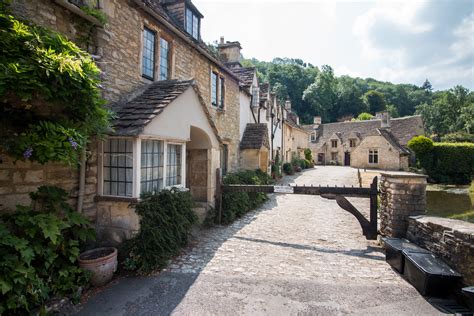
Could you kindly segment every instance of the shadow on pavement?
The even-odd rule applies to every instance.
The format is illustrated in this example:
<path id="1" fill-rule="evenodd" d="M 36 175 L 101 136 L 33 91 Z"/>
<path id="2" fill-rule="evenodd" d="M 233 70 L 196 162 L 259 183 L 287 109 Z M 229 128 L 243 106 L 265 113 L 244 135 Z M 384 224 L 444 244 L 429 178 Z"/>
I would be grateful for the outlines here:
<path id="1" fill-rule="evenodd" d="M 378 247 L 367 246 L 366 250 L 361 250 L 357 249 L 353 250 L 340 250 L 323 248 L 306 245 L 292 244 L 291 243 L 275 242 L 266 240 L 237 236 L 232 238 L 254 242 L 269 244 L 282 247 L 286 247 L 295 249 L 315 251 L 325 253 L 339 253 L 345 255 L 366 258 L 374 260 L 385 261 L 384 257 L 371 255 L 369 254 L 375 252 L 380 254 L 384 252 Z"/>
<path id="2" fill-rule="evenodd" d="M 185 262 L 187 256 L 193 256 L 202 260 L 198 269 L 181 268 L 176 271 L 172 268 L 167 271 L 162 271 L 157 276 L 127 277 L 119 280 L 103 291 L 90 298 L 78 312 L 76 315 L 170 315 L 177 306 L 181 303 L 189 289 L 193 285 L 200 273 L 214 257 L 221 245 L 236 234 L 243 228 L 253 222 L 261 212 L 268 211 L 277 206 L 276 198 L 271 198 L 259 208 L 246 214 L 229 226 L 217 226 L 207 229 L 202 229 L 196 240 L 190 242 L 189 246 L 183 250 L 182 254 L 171 261 L 169 268 L 179 263 L 183 257 Z M 193 249 L 207 249 L 203 252 L 193 253 Z"/>

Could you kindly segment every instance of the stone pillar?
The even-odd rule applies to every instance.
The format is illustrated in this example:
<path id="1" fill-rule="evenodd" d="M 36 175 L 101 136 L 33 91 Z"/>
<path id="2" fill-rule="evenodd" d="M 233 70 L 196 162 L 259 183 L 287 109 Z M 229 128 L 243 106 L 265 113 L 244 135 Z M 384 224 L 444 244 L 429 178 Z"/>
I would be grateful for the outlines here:
<path id="1" fill-rule="evenodd" d="M 410 216 L 424 214 L 426 206 L 426 176 L 417 174 L 396 172 L 396 173 L 385 172 L 381 174 L 380 187 L 380 213 L 381 225 L 380 230 L 382 235 L 399 238 L 405 238 L 408 226 L 408 220 Z"/>

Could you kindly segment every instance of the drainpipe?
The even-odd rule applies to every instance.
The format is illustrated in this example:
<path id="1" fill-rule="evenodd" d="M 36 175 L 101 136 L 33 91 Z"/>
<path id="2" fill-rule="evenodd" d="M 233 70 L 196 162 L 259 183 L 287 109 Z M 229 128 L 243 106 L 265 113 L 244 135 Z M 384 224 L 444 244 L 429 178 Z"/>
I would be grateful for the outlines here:
<path id="1" fill-rule="evenodd" d="M 81 151 L 80 155 L 80 160 L 79 181 L 79 189 L 77 201 L 77 206 L 76 211 L 81 214 L 83 210 L 83 206 L 85 187 L 86 163 L 86 147 L 85 144 Z"/>

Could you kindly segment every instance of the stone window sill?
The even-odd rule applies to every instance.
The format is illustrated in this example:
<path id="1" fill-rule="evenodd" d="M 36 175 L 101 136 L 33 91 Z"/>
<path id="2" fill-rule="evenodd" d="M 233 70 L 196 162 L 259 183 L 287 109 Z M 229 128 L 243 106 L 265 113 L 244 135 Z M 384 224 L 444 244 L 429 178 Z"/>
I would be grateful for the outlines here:
<path id="1" fill-rule="evenodd" d="M 56 4 L 57 4 L 72 12 L 86 20 L 97 26 L 101 27 L 103 26 L 101 22 L 96 18 L 92 16 L 87 14 L 78 7 L 75 5 L 66 0 L 54 0 Z"/>
<path id="2" fill-rule="evenodd" d="M 138 198 L 130 197 L 109 196 L 102 196 L 99 195 L 95 196 L 95 201 L 98 202 L 102 201 L 113 202 L 125 202 L 134 203 L 139 201 L 139 199 Z"/>

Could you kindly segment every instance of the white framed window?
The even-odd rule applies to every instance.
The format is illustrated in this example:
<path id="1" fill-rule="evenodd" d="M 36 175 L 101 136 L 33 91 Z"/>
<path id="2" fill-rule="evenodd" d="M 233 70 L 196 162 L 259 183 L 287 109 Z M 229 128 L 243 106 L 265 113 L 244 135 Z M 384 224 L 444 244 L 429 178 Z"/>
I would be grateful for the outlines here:
<path id="1" fill-rule="evenodd" d="M 369 151 L 368 160 L 369 164 L 378 164 L 378 149 L 369 149 Z"/>
<path id="2" fill-rule="evenodd" d="M 147 192 L 160 191 L 164 186 L 164 180 L 163 176 L 164 168 L 164 150 L 163 141 L 157 140 L 141 140 L 141 148 L 140 187 L 141 193 Z"/>
<path id="3" fill-rule="evenodd" d="M 316 136 L 316 132 L 312 132 L 310 138 L 311 142 L 316 142 L 317 138 Z"/>
<path id="4" fill-rule="evenodd" d="M 111 138 L 106 140 L 103 147 L 103 194 L 113 196 L 132 196 L 133 192 L 133 145 L 132 140 Z"/>
<path id="5" fill-rule="evenodd" d="M 157 192 L 165 188 L 176 187 L 184 187 L 185 181 L 185 142 L 171 142 L 166 140 L 146 137 L 140 138 L 115 138 L 111 137 L 102 143 L 102 152 L 100 165 L 101 169 L 99 173 L 99 195 L 121 197 L 131 197 L 138 198 L 141 193 L 150 192 Z"/>
<path id="6" fill-rule="evenodd" d="M 179 186 L 183 185 L 182 180 L 182 165 L 183 161 L 182 152 L 182 144 L 168 144 L 167 147 L 167 177 L 166 186 Z"/>
<path id="7" fill-rule="evenodd" d="M 260 104 L 260 91 L 259 87 L 253 86 L 252 87 L 252 107 L 258 107 Z"/>

